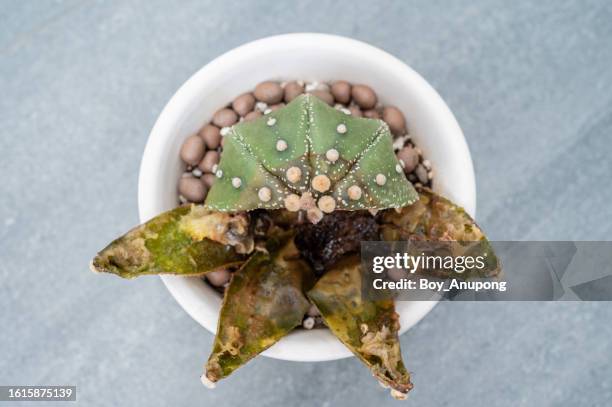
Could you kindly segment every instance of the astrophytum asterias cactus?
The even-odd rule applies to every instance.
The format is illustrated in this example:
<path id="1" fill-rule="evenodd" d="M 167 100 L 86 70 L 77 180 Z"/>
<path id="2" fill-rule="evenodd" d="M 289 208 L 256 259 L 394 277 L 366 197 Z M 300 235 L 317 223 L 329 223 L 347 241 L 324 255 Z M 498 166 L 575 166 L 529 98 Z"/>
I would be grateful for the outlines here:
<path id="1" fill-rule="evenodd" d="M 360 239 L 409 240 L 457 240 L 486 241 L 482 231 L 462 209 L 425 188 L 414 189 L 405 177 L 401 162 L 395 157 L 388 127 L 383 121 L 353 117 L 329 106 L 315 97 L 306 95 L 297 98 L 287 106 L 253 121 L 234 125 L 226 136 L 221 161 L 216 170 L 217 179 L 203 205 L 182 206 L 164 213 L 130 231 L 99 252 L 92 262 L 92 270 L 130 278 L 151 274 L 172 274 L 182 276 L 203 276 L 212 271 L 230 268 L 233 272 L 225 292 L 213 348 L 201 380 L 209 386 L 230 374 L 299 326 L 312 303 L 316 305 L 330 331 L 344 343 L 397 398 L 403 398 L 412 387 L 410 376 L 402 361 L 398 337 L 399 321 L 392 299 L 373 299 L 362 296 L 362 269 L 356 252 L 343 237 L 361 227 Z M 352 222 L 366 215 L 368 220 L 331 231 L 331 240 L 338 238 L 338 258 L 325 263 L 315 275 L 312 260 L 317 257 L 318 245 L 296 248 L 296 241 L 303 243 L 312 240 L 295 238 L 309 228 L 300 228 L 304 209 L 311 223 L 317 223 L 327 212 L 382 209 L 376 219 L 364 210 L 363 215 L 333 214 L 313 227 L 315 239 L 320 235 L 320 229 L 343 222 Z M 327 250 L 327 240 L 320 250 Z"/>
<path id="2" fill-rule="evenodd" d="M 395 156 L 388 126 L 383 121 L 350 116 L 311 95 L 302 95 L 283 108 L 252 122 L 243 122 L 232 127 L 224 142 L 224 151 L 216 172 L 217 180 L 208 194 L 205 206 L 211 210 L 226 211 L 247 211 L 259 208 L 270 209 L 286 208 L 291 211 L 317 208 L 324 213 L 343 210 L 399 208 L 413 203 L 417 198 L 416 192 L 405 176 L 400 162 Z"/>

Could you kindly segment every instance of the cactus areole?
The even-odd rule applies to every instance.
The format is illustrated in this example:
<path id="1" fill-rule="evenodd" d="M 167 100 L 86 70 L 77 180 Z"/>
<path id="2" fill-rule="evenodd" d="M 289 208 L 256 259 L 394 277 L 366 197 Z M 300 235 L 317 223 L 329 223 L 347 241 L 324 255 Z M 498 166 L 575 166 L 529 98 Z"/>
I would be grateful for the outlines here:
<path id="1" fill-rule="evenodd" d="M 400 162 L 394 154 L 391 135 L 387 124 L 381 120 L 354 117 L 330 106 L 314 96 L 302 94 L 285 107 L 252 122 L 244 122 L 233 126 L 225 137 L 223 154 L 216 173 L 218 178 L 208 194 L 205 204 L 207 209 L 225 212 L 246 211 L 257 209 L 284 209 L 295 211 L 317 208 L 324 213 L 345 210 L 400 208 L 414 203 L 419 196 L 406 177 Z"/>

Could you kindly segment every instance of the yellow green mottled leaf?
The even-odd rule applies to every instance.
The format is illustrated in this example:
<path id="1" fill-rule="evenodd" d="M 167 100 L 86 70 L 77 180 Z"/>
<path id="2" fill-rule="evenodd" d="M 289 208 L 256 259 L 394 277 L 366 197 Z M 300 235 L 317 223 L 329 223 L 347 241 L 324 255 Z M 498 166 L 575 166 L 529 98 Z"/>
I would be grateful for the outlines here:
<path id="1" fill-rule="evenodd" d="M 306 295 L 316 304 L 326 324 L 335 336 L 343 342 L 370 370 L 381 383 L 400 393 L 407 393 L 412 387 L 410 376 L 403 363 L 398 336 L 399 326 L 398 315 L 395 311 L 393 299 L 373 301 L 362 296 L 362 283 L 360 257 L 353 256 L 343 260 L 326 273 Z"/>
<path id="2" fill-rule="evenodd" d="M 225 294 L 220 314 L 218 326 L 212 352 L 205 367 L 204 379 L 213 383 L 227 376 L 254 357 L 268 348 L 301 324 L 309 304 L 303 292 L 312 286 L 313 278 L 312 272 L 306 263 L 296 258 L 296 251 L 291 239 L 281 251 L 275 253 L 257 252 L 234 274 Z M 277 246 L 275 242 L 267 246 L 271 249 Z"/>
<path id="3" fill-rule="evenodd" d="M 466 211 L 449 200 L 424 187 L 416 187 L 420 198 L 413 204 L 397 210 L 393 209 L 384 211 L 382 216 L 381 235 L 385 241 L 426 241 L 457 242 L 445 246 L 453 251 L 452 256 L 470 255 L 474 256 L 485 255 L 486 261 L 486 268 L 469 270 L 463 273 L 449 272 L 433 274 L 438 277 L 455 277 L 465 279 L 476 277 L 489 277 L 499 274 L 500 270 L 499 261 L 484 233 Z"/>
<path id="4" fill-rule="evenodd" d="M 252 244 L 252 238 L 248 235 L 246 215 L 239 216 L 211 213 L 199 205 L 179 207 L 164 213 L 137 227 L 112 242 L 95 256 L 92 262 L 92 269 L 97 272 L 104 272 L 114 274 L 124 278 L 130 278 L 152 274 L 170 274 L 186 276 L 202 275 L 210 271 L 242 263 L 246 258 L 237 252 L 236 248 L 244 249 Z"/>

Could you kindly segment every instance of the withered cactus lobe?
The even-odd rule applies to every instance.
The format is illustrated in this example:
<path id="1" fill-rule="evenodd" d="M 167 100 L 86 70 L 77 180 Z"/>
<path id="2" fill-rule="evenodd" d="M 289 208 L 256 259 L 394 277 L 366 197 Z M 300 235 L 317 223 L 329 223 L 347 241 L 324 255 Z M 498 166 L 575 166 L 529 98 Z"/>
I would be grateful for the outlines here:
<path id="1" fill-rule="evenodd" d="M 214 383 L 228 375 L 279 340 L 301 324 L 304 315 L 310 306 L 303 292 L 313 285 L 313 275 L 306 263 L 301 260 L 285 260 L 295 256 L 296 251 L 291 238 L 281 250 L 272 254 L 257 252 L 234 274 L 226 292 L 220 314 L 217 331 L 212 352 L 206 365 L 204 380 Z M 274 250 L 274 243 L 267 248 Z"/>
<path id="2" fill-rule="evenodd" d="M 424 187 L 417 187 L 418 199 L 414 204 L 403 207 L 399 213 L 395 211 L 384 211 L 383 224 L 388 225 L 389 240 L 407 240 L 412 239 L 435 240 L 477 241 L 485 238 L 483 232 L 465 210 L 443 197 Z"/>
<path id="3" fill-rule="evenodd" d="M 408 241 L 412 240 L 429 241 L 457 242 L 446 246 L 453 250 L 452 256 L 462 256 L 469 255 L 485 257 L 486 266 L 481 269 L 469 269 L 463 273 L 451 272 L 434 273 L 435 277 L 469 279 L 479 277 L 491 277 L 501 274 L 501 265 L 492 247 L 484 233 L 466 211 L 449 200 L 424 187 L 417 187 L 419 198 L 414 204 L 400 209 L 399 212 L 395 210 L 384 211 L 382 216 L 381 233 L 382 238 L 387 241 Z M 425 272 L 431 274 L 430 270 Z"/>
<path id="4" fill-rule="evenodd" d="M 336 337 L 342 341 L 368 368 L 381 383 L 401 394 L 407 393 L 412 387 L 410 375 L 403 364 L 398 336 L 399 323 L 393 300 L 372 301 L 362 296 L 362 282 L 360 258 L 356 255 L 345 259 L 326 273 L 307 294 L 320 311 L 326 324 Z"/>
<path id="5" fill-rule="evenodd" d="M 241 264 L 246 258 L 235 250 L 253 244 L 244 226 L 247 215 L 236 216 L 228 214 L 211 213 L 200 206 L 183 206 L 166 212 L 135 228 L 112 242 L 95 256 L 91 265 L 94 271 L 115 274 L 124 278 L 131 278 L 151 274 L 171 274 L 187 276 L 201 275 L 221 268 Z M 229 242 L 226 236 L 232 236 L 233 241 Z M 223 225 L 214 229 L 212 225 Z M 230 242 L 236 246 L 229 246 Z M 231 230 L 232 234 L 226 234 Z"/>

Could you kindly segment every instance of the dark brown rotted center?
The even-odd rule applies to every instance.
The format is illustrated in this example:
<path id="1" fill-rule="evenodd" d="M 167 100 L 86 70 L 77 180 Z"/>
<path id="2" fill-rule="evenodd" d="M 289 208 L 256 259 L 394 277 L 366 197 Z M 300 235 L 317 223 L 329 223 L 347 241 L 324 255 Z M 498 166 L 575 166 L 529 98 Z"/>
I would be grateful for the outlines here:
<path id="1" fill-rule="evenodd" d="M 321 275 L 327 269 L 337 262 L 344 254 L 359 252 L 361 241 L 374 240 L 379 240 L 378 225 L 374 217 L 368 211 L 336 211 L 327 215 L 317 224 L 305 223 L 298 226 L 298 231 L 294 241 L 301 255 L 311 264 L 317 275 Z"/>

